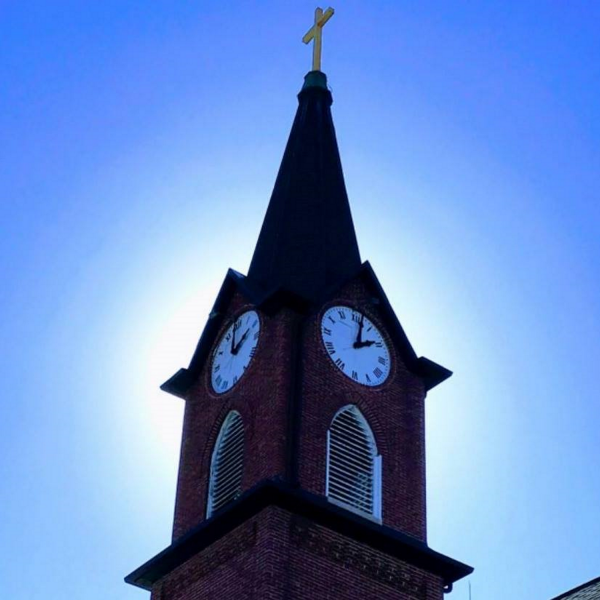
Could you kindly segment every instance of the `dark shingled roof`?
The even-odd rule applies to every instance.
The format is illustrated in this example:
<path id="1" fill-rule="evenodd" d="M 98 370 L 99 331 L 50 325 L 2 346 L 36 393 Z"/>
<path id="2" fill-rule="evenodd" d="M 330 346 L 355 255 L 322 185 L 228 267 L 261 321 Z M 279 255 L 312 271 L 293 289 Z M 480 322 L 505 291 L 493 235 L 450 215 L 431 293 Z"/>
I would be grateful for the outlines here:
<path id="1" fill-rule="evenodd" d="M 284 289 L 311 301 L 319 301 L 325 289 L 345 281 L 357 272 L 361 265 L 360 257 L 346 190 L 331 112 L 332 96 L 327 88 L 325 74 L 314 70 L 306 75 L 303 90 L 298 94 L 299 105 L 249 270 L 248 279 L 258 284 L 266 291 Z"/>
<path id="2" fill-rule="evenodd" d="M 311 71 L 306 75 L 303 88 L 299 94 L 299 105 L 247 277 L 230 270 L 225 280 L 188 368 L 180 370 L 161 386 L 164 391 L 185 399 L 208 357 L 233 293 L 237 290 L 248 300 L 265 312 L 275 312 L 285 305 L 303 313 L 312 313 L 339 290 L 340 286 L 359 276 L 363 280 L 379 305 L 391 336 L 408 368 L 423 379 L 427 391 L 451 376 L 450 371 L 426 358 L 416 355 L 371 266 L 361 262 L 344 180 L 331 112 L 332 96 L 327 88 L 326 77 L 321 71 Z"/>
<path id="3" fill-rule="evenodd" d="M 554 600 L 600 600 L 600 577 L 599 577 L 580 586 L 553 599 Z"/>

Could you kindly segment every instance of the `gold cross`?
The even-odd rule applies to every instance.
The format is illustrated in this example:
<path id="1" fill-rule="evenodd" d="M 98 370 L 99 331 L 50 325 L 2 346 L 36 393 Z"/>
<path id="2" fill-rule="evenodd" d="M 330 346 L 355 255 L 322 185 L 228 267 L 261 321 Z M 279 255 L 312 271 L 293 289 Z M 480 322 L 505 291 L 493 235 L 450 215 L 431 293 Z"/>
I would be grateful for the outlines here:
<path id="1" fill-rule="evenodd" d="M 315 10 L 315 15 L 314 24 L 304 36 L 302 40 L 306 45 L 312 40 L 314 40 L 313 51 L 313 58 L 312 71 L 321 71 L 322 30 L 322 29 L 325 24 L 334 14 L 334 9 L 330 7 L 324 12 L 320 7 Z"/>

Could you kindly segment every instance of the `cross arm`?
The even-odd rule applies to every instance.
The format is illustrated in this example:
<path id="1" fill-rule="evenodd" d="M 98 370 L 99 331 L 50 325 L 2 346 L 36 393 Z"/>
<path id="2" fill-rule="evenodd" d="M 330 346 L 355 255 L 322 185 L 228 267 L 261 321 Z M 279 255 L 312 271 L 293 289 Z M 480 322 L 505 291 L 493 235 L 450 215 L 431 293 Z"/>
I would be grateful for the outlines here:
<path id="1" fill-rule="evenodd" d="M 322 9 L 317 9 L 317 13 L 315 17 L 315 23 L 302 38 L 303 43 L 307 44 L 315 37 L 318 28 L 322 28 L 326 23 L 334 14 L 334 9 L 330 7 L 323 13 Z"/>

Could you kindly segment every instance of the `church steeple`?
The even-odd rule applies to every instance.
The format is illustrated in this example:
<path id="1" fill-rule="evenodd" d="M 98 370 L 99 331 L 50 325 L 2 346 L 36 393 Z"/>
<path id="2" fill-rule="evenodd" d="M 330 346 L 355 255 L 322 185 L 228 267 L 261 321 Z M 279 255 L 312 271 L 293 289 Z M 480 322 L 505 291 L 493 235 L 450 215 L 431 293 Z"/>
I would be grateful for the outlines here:
<path id="1" fill-rule="evenodd" d="M 172 541 L 171 545 L 128 576 L 127 582 L 152 591 L 152 600 L 183 600 L 231 598 L 285 600 L 305 598 L 351 600 L 359 593 L 364 600 L 437 600 L 472 568 L 432 550 L 427 544 L 425 456 L 425 398 L 428 391 L 452 373 L 415 353 L 369 262 L 361 264 L 331 113 L 332 97 L 320 68 L 321 30 L 334 11 L 316 9 L 314 24 L 302 41 L 314 41 L 313 68 L 306 76 L 294 122 L 247 277 L 229 269 L 188 368 L 182 368 L 161 387 L 186 401 Z"/>
<path id="2" fill-rule="evenodd" d="M 259 284 L 266 290 L 285 289 L 313 301 L 319 300 L 324 292 L 356 274 L 361 264 L 360 256 L 346 190 L 331 112 L 332 96 L 327 86 L 325 73 L 312 71 L 306 75 L 304 85 L 298 96 L 299 104 L 298 108 L 248 274 L 248 278 Z"/>

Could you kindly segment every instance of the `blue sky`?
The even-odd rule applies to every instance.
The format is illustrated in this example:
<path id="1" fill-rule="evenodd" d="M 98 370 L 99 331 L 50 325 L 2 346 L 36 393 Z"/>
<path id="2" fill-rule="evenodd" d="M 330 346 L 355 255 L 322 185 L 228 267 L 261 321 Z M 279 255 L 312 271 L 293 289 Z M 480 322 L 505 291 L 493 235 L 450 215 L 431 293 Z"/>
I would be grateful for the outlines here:
<path id="1" fill-rule="evenodd" d="M 3 508 L 0 566 L 3 596 L 12 600 L 142 598 L 148 595 L 121 582 L 124 575 L 169 544 L 183 403 L 158 391 L 158 385 L 189 360 L 227 267 L 246 272 L 296 108 L 296 95 L 310 66 L 310 50 L 299 41 L 312 22 L 313 2 L 209 3 L 181 1 L 22 2 L 7 0 L 0 5 L 0 224 L 3 414 L 0 424 L 0 491 Z M 325 30 L 323 66 L 334 95 L 334 118 L 363 259 L 370 259 L 417 351 L 452 369 L 456 375 L 429 395 L 427 407 L 429 541 L 434 548 L 477 567 L 471 581 L 474 600 L 544 600 L 600 574 L 600 452 L 597 377 L 600 354 L 600 5 L 589 1 L 425 2 L 344 1 Z M 467 584 L 461 583 L 450 598 L 468 600 Z"/>

